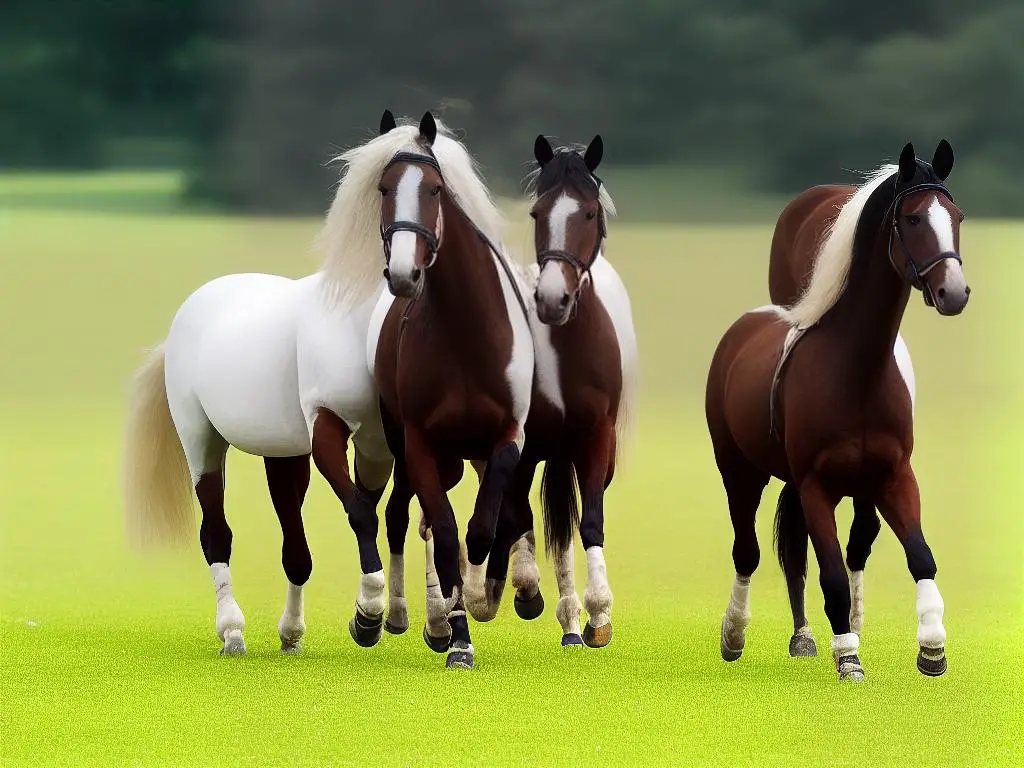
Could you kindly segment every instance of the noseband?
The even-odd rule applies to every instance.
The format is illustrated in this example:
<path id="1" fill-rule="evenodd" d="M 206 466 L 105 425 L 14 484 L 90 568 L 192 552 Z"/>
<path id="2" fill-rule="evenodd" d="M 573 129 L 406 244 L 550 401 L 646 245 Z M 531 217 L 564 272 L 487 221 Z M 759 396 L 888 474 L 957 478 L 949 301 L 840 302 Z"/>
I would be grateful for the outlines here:
<path id="1" fill-rule="evenodd" d="M 380 231 L 383 244 L 386 265 L 390 265 L 392 236 L 397 232 L 404 231 L 412 232 L 424 240 L 430 255 L 424 269 L 430 268 L 436 260 L 440 244 L 436 233 L 419 222 L 412 221 L 396 220 L 386 228 L 381 225 Z M 443 179 L 438 161 L 432 155 L 401 151 L 393 156 L 382 171 L 382 174 L 395 163 L 402 162 L 423 164 L 434 168 L 438 174 Z M 384 278 L 390 280 L 389 269 L 385 268 L 384 273 Z"/>
<path id="2" fill-rule="evenodd" d="M 598 223 L 598 234 L 594 249 L 588 261 L 584 262 L 575 255 L 565 250 L 549 249 L 537 251 L 537 262 L 541 271 L 550 262 L 554 261 L 568 264 L 577 271 L 578 284 L 576 293 L 579 294 L 583 284 L 583 276 L 587 277 L 588 281 L 592 279 L 591 269 L 601 249 L 607 234 L 603 208 L 599 202 L 597 211 Z M 600 191 L 601 181 L 597 177 L 593 177 Z M 572 314 L 575 314 L 576 306 L 574 305 Z"/>
<path id="3" fill-rule="evenodd" d="M 952 195 L 942 183 L 926 182 L 909 187 L 896 195 L 890 207 L 892 214 L 892 224 L 889 234 L 888 254 L 891 263 L 896 271 L 913 287 L 921 291 L 928 305 L 935 306 L 931 288 L 924 278 L 931 270 L 941 262 L 951 258 L 962 265 L 962 259 L 957 252 L 942 252 L 921 264 L 915 262 L 905 244 L 899 224 L 900 205 L 910 195 L 927 190 L 934 190 L 945 196 L 949 201 L 954 202 Z M 893 253 L 893 239 L 898 240 L 905 262 L 902 269 L 897 263 Z"/>

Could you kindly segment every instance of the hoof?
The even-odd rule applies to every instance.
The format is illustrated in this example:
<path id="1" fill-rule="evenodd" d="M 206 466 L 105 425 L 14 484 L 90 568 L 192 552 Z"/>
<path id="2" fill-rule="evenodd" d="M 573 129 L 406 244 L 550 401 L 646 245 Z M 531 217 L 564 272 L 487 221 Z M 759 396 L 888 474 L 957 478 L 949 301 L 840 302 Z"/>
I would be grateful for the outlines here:
<path id="1" fill-rule="evenodd" d="M 923 674 L 930 677 L 938 677 L 944 674 L 947 668 L 947 663 L 943 648 L 933 649 L 928 649 L 921 647 L 917 659 L 917 668 Z"/>
<path id="2" fill-rule="evenodd" d="M 361 647 L 367 648 L 375 646 L 381 638 L 382 634 L 383 617 L 367 617 L 358 610 L 350 621 L 349 626 L 350 633 L 354 641 Z"/>
<path id="3" fill-rule="evenodd" d="M 408 622 L 403 626 L 392 623 L 390 618 L 384 622 L 384 630 L 393 635 L 400 635 L 405 633 L 409 627 Z"/>
<path id="4" fill-rule="evenodd" d="M 281 647 L 281 653 L 285 655 L 300 655 L 302 648 L 300 641 L 288 641 L 282 640 Z"/>
<path id="5" fill-rule="evenodd" d="M 446 661 L 446 668 L 450 669 L 471 670 L 474 666 L 474 652 L 471 644 L 467 646 L 461 642 L 459 647 L 453 647 L 449 649 Z"/>
<path id="6" fill-rule="evenodd" d="M 561 642 L 562 648 L 574 649 L 583 647 L 584 643 L 583 639 L 579 634 L 569 633 L 563 635 Z"/>
<path id="7" fill-rule="evenodd" d="M 433 636 L 429 634 L 425 624 L 423 631 L 423 638 L 428 648 L 437 653 L 445 653 L 449 648 L 451 641 L 451 634 L 438 637 Z"/>
<path id="8" fill-rule="evenodd" d="M 723 618 L 722 630 L 720 637 L 720 650 L 722 658 L 727 662 L 732 662 L 737 660 L 741 657 L 743 650 L 743 644 L 737 649 L 731 648 L 727 642 L 725 627 L 725 618 Z"/>
<path id="9" fill-rule="evenodd" d="M 596 628 L 591 625 L 588 621 L 584 628 L 582 640 L 589 648 L 602 648 L 608 646 L 612 640 L 613 631 L 611 622 Z"/>
<path id="10" fill-rule="evenodd" d="M 222 648 L 220 654 L 226 656 L 244 656 L 246 653 L 246 647 L 241 630 L 235 629 L 231 629 L 226 632 L 223 639 L 224 643 Z"/>
<path id="11" fill-rule="evenodd" d="M 853 654 L 839 657 L 836 662 L 837 670 L 840 682 L 845 681 L 858 683 L 865 681 L 865 672 L 857 655 Z"/>
<path id="12" fill-rule="evenodd" d="M 802 633 L 797 633 L 792 636 L 789 643 L 789 655 L 794 658 L 803 657 L 817 657 L 817 650 L 815 640 L 810 634 Z"/>
<path id="13" fill-rule="evenodd" d="M 517 591 L 514 600 L 514 607 L 517 615 L 524 620 L 532 620 L 537 618 L 542 615 L 544 608 L 544 601 L 542 595 L 538 588 L 537 593 L 531 598 L 525 600 L 521 599 Z"/>

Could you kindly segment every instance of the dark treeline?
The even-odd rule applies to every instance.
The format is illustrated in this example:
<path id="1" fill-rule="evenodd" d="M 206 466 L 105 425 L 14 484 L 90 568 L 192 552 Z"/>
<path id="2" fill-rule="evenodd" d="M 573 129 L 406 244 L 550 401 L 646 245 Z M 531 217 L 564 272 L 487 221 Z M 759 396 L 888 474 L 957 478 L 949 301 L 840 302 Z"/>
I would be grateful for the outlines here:
<path id="1" fill-rule="evenodd" d="M 585 142 L 597 131 L 605 136 L 609 164 L 745 167 L 759 190 L 787 192 L 892 158 L 909 138 L 926 154 L 945 135 L 958 154 L 957 188 L 971 190 L 971 213 L 1024 214 L 1017 178 L 1024 170 L 1024 4 L 1017 0 L 862 0 L 854 4 L 820 0 L 456 0 L 444 2 L 331 0 L 103 0 L 5 0 L 0 7 L 0 162 L 5 167 L 94 167 L 117 160 L 130 146 L 183 148 L 174 158 L 191 169 L 190 193 L 236 209 L 262 211 L 322 211 L 338 171 L 324 162 L 341 147 L 366 138 L 384 107 L 417 117 L 429 107 L 462 132 L 496 187 L 514 190 L 537 132 Z"/>

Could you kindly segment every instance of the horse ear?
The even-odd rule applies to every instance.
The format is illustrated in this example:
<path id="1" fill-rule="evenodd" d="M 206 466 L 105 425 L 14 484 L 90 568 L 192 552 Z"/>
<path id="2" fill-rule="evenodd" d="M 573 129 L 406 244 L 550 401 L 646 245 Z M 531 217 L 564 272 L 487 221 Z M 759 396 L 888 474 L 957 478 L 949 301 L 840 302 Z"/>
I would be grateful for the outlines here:
<path id="1" fill-rule="evenodd" d="M 584 162 L 589 171 L 593 173 L 600 164 L 603 154 L 603 141 L 601 135 L 596 135 L 592 140 L 585 153 L 584 158 Z"/>
<path id="2" fill-rule="evenodd" d="M 545 166 L 549 161 L 553 159 L 553 150 L 548 140 L 542 134 L 537 136 L 534 147 L 534 156 L 540 167 Z"/>
<path id="3" fill-rule="evenodd" d="M 386 108 L 381 118 L 379 130 L 379 135 L 384 135 L 396 127 L 396 122 L 393 113 Z"/>
<path id="4" fill-rule="evenodd" d="M 940 180 L 944 181 L 950 174 L 954 161 L 954 154 L 951 146 L 946 139 L 942 139 L 939 143 L 933 156 L 932 163 L 933 169 Z"/>
<path id="5" fill-rule="evenodd" d="M 428 111 L 424 115 L 419 126 L 419 134 L 427 146 L 432 146 L 436 138 L 437 132 L 437 128 L 435 120 L 432 114 Z"/>
<path id="6" fill-rule="evenodd" d="M 913 177 L 917 168 L 916 157 L 913 145 L 908 142 L 903 149 L 900 155 L 899 162 L 899 169 L 900 177 L 903 182 L 909 182 Z"/>

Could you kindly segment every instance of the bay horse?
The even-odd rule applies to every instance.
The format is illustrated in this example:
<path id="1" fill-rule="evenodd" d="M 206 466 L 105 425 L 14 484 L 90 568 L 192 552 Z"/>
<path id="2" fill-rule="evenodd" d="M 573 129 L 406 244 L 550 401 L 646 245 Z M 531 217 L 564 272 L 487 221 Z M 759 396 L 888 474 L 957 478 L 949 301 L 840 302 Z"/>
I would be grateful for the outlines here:
<path id="1" fill-rule="evenodd" d="M 523 294 L 525 283 L 499 244 L 503 220 L 465 147 L 427 111 L 419 124 L 398 125 L 389 111 L 381 120 L 380 135 L 351 158 L 351 171 L 362 179 L 360 191 L 349 200 L 347 240 L 365 244 L 376 238 L 377 248 L 351 247 L 344 239 L 336 243 L 347 288 L 345 300 L 359 307 L 369 296 L 383 265 L 388 288 L 374 308 L 368 340 L 368 363 L 373 370 L 387 442 L 395 458 L 394 485 L 386 514 L 394 581 L 400 577 L 411 495 L 418 497 L 423 515 L 422 533 L 427 542 L 428 579 L 436 561 L 436 582 L 428 590 L 428 619 L 423 635 L 430 648 L 447 654 L 448 668 L 473 668 L 474 654 L 466 613 L 466 601 L 484 600 L 484 564 L 494 541 L 502 497 L 520 458 L 531 397 L 535 354 Z M 483 463 L 479 490 L 466 535 L 466 581 L 464 589 L 457 524 L 447 492 L 460 481 L 465 459 Z M 409 621 L 400 608 L 388 616 L 389 630 L 402 631 Z"/>
<path id="2" fill-rule="evenodd" d="M 224 510 L 225 458 L 229 446 L 263 458 L 270 495 L 282 529 L 282 565 L 288 580 L 286 605 L 278 626 L 282 652 L 298 653 L 305 630 L 302 589 L 312 573 L 312 560 L 300 514 L 310 479 L 310 456 L 341 502 L 356 537 L 362 574 L 350 633 L 359 646 L 373 646 L 381 636 L 385 580 L 376 540 L 378 524 L 375 507 L 392 472 L 393 462 L 379 413 L 378 394 L 365 358 L 371 313 L 385 286 L 380 277 L 364 286 L 363 300 L 345 309 L 337 302 L 336 252 L 331 252 L 318 272 L 298 280 L 268 274 L 232 274 L 207 282 L 188 297 L 175 314 L 166 339 L 150 355 L 134 378 L 124 450 L 124 495 L 129 534 L 135 544 L 181 543 L 191 538 L 194 522 L 191 501 L 193 487 L 203 513 L 198 539 L 212 575 L 216 598 L 215 629 L 225 655 L 245 654 L 245 618 L 234 595 L 229 565 L 233 538 Z M 327 233 L 352 227 L 346 205 L 359 178 L 342 179 L 326 222 Z M 347 445 L 354 445 L 354 478 L 349 471 Z"/>
<path id="3" fill-rule="evenodd" d="M 514 543 L 513 581 L 516 612 L 524 619 L 536 618 L 544 608 L 534 556 L 533 516 L 529 496 L 538 463 L 545 462 L 541 491 L 546 550 L 552 557 L 559 593 L 556 615 L 562 629 L 562 647 L 605 647 L 612 641 L 612 596 L 604 555 L 604 495 L 613 480 L 617 454 L 630 427 L 637 392 L 638 352 L 628 292 L 605 252 L 607 217 L 615 212 L 613 201 L 595 172 L 603 156 L 603 139 L 596 135 L 586 149 L 565 146 L 555 150 L 542 134 L 535 139 L 532 205 L 536 257 L 534 305 L 539 324 L 534 326 L 535 361 L 534 392 L 527 421 L 525 449 L 506 495 L 498 536 L 488 563 L 488 593 L 500 596 L 509 564 L 509 547 Z M 588 579 L 583 601 L 590 617 L 581 632 L 581 607 L 575 586 L 573 539 L 578 526 L 587 561 Z M 582 516 L 577 502 L 577 484 L 582 501 Z"/>
<path id="4" fill-rule="evenodd" d="M 790 308 L 798 302 L 812 275 L 818 248 L 835 218 L 835 212 L 856 193 L 857 187 L 848 185 L 818 185 L 800 194 L 785 207 L 779 217 L 773 234 L 769 266 L 769 294 L 772 304 Z M 805 590 L 808 535 L 801 515 L 783 515 L 782 510 L 789 504 L 799 504 L 798 488 L 787 483 L 780 494 L 775 523 L 775 542 L 787 585 L 795 631 L 790 639 L 789 652 L 792 657 L 812 657 L 817 655 L 817 647 L 805 614 Z M 864 614 L 864 569 L 873 544 L 882 527 L 870 498 L 856 497 L 852 499 L 854 515 L 850 530 L 846 556 L 851 590 L 851 630 L 859 636 L 862 630 Z M 916 397 L 914 370 L 909 350 L 901 334 L 897 332 L 893 353 L 898 368 L 908 389 L 913 417 Z M 810 212 L 822 205 L 832 205 L 833 216 L 809 216 Z M 792 530 L 784 532 L 779 527 L 784 524 L 792 525 Z"/>
<path id="5" fill-rule="evenodd" d="M 725 488 L 734 532 L 733 558 L 736 574 L 721 630 L 721 654 L 729 662 L 741 657 L 749 618 L 749 581 L 760 560 L 753 520 L 764 488 L 772 475 L 797 491 L 780 497 L 779 547 L 798 546 L 804 529 L 787 521 L 788 516 L 801 516 L 817 557 L 826 613 L 833 632 L 831 647 L 839 680 L 863 681 L 858 635 L 851 630 L 851 591 L 836 530 L 834 509 L 844 496 L 871 501 L 900 540 L 917 587 L 918 643 L 917 667 L 924 675 L 939 676 L 946 671 L 943 601 L 935 582 L 936 564 L 922 532 L 918 484 L 911 465 L 913 426 L 911 398 L 892 351 L 913 288 L 943 316 L 959 315 L 970 297 L 959 253 L 959 229 L 963 215 L 945 184 L 953 165 L 952 147 L 943 139 L 929 164 L 917 158 L 910 143 L 903 148 L 897 165 L 884 165 L 850 196 L 840 191 L 807 208 L 806 219 L 831 221 L 815 257 L 812 278 L 796 304 L 788 309 L 773 305 L 746 313 L 729 328 L 717 347 L 708 374 L 705 410 L 715 457 Z"/>

